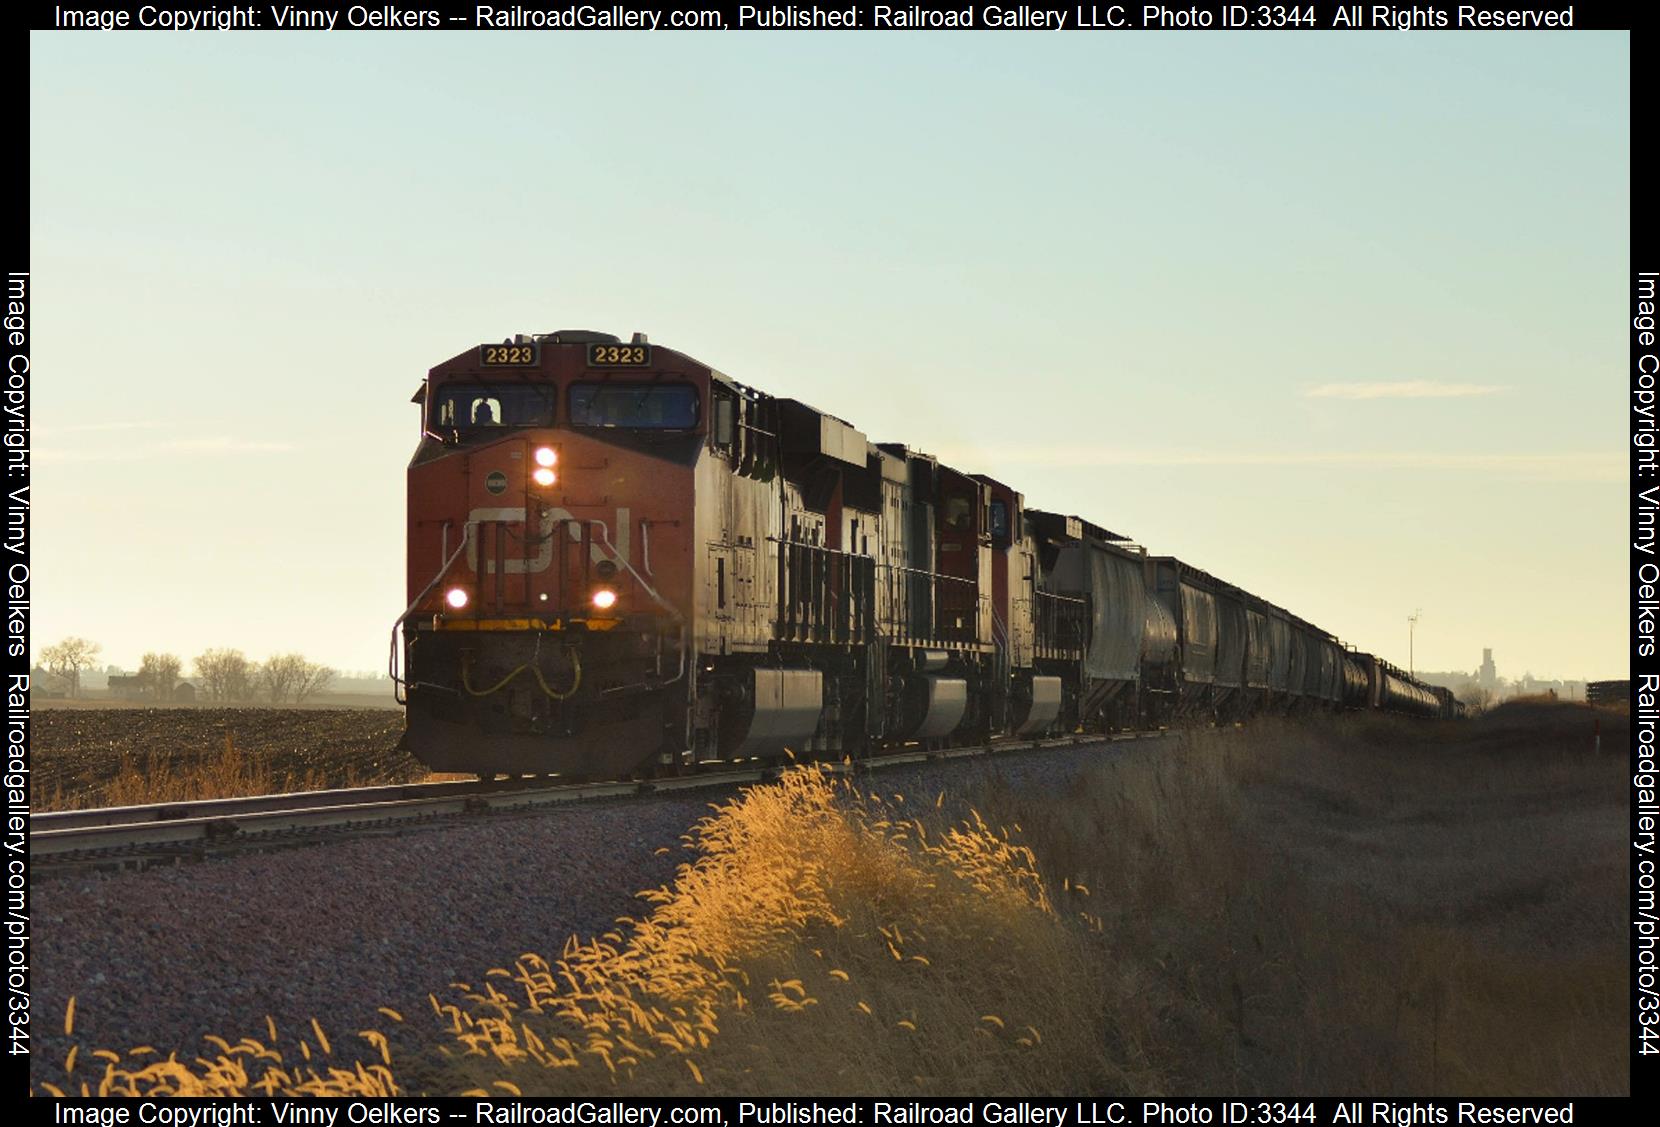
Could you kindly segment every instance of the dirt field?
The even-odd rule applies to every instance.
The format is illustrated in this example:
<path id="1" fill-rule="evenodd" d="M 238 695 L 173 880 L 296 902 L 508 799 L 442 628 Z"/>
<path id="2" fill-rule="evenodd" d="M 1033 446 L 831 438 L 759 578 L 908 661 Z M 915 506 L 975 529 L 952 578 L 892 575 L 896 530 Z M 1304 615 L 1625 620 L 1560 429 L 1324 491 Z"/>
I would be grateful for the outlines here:
<path id="1" fill-rule="evenodd" d="M 426 769 L 395 747 L 403 726 L 402 712 L 379 709 L 291 709 L 253 708 L 121 709 L 104 707 L 51 709 L 34 713 L 31 720 L 33 791 L 36 809 L 74 808 L 166 798 L 213 797 L 211 789 L 236 794 L 412 781 L 426 776 Z"/>
<path id="2" fill-rule="evenodd" d="M 281 711 L 337 710 L 344 709 L 374 709 L 400 712 L 400 707 L 391 693 L 349 693 L 323 692 L 299 704 L 284 706 Z M 91 692 L 79 698 L 53 697 L 36 692 L 31 694 L 31 710 L 37 713 L 50 710 L 101 710 L 138 711 L 147 706 L 130 699 L 118 699 L 101 692 Z M 222 710 L 224 705 L 206 700 L 199 702 L 171 702 L 164 707 L 168 710 Z M 256 704 L 250 707 L 257 709 L 271 706 Z"/>

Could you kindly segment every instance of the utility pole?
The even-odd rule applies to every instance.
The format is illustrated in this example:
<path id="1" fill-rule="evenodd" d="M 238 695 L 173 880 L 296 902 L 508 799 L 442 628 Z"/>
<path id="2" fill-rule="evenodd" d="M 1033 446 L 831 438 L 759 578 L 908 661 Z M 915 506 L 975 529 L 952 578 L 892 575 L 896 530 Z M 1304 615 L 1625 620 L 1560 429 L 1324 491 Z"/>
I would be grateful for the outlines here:
<path id="1" fill-rule="evenodd" d="M 1414 659 L 1414 640 L 1415 626 L 1421 615 L 1421 608 L 1417 608 L 1414 613 L 1408 616 L 1409 628 L 1409 675 L 1415 676 Z"/>

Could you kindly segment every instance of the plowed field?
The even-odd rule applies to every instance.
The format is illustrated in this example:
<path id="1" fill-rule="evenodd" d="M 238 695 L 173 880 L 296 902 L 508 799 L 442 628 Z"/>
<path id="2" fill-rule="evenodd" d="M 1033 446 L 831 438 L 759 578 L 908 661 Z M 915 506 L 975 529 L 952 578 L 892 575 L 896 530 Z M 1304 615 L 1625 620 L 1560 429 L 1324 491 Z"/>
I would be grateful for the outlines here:
<path id="1" fill-rule="evenodd" d="M 426 769 L 395 747 L 403 726 L 402 712 L 384 709 L 314 710 L 257 708 L 143 709 L 55 709 L 34 712 L 31 725 L 31 768 L 36 809 L 87 807 L 137 801 L 217 796 L 196 789 L 251 793 L 413 781 L 427 777 Z"/>

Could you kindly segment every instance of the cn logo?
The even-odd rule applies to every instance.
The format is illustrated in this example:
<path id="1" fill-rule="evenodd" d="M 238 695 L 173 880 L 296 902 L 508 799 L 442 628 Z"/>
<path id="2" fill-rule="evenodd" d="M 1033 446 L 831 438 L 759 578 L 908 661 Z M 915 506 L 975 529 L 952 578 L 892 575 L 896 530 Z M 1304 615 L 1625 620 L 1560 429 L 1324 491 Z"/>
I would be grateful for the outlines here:
<path id="1" fill-rule="evenodd" d="M 574 544 L 581 541 L 581 520 L 563 508 L 551 508 L 541 517 L 535 554 L 527 559 L 522 554 L 503 560 L 501 569 L 504 574 L 539 573 L 548 570 L 554 558 L 554 531 L 562 521 L 566 534 Z M 616 509 L 616 531 L 614 537 L 603 519 L 588 518 L 588 523 L 596 530 L 590 541 L 590 557 L 595 564 L 610 557 L 626 565 L 629 561 L 631 512 L 626 506 Z M 468 514 L 467 564 L 476 574 L 479 570 L 477 538 L 472 534 L 481 522 L 501 522 L 525 526 L 527 510 L 521 507 L 475 508 Z M 484 574 L 495 574 L 496 560 L 488 560 Z"/>

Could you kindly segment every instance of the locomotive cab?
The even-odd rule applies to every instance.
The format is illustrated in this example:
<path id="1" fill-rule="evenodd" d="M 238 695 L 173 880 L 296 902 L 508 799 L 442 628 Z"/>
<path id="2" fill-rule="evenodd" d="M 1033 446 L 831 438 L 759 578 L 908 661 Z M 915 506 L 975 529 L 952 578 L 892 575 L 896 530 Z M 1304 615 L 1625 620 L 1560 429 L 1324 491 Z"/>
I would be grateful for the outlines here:
<path id="1" fill-rule="evenodd" d="M 409 468 L 408 607 L 399 622 L 407 722 L 402 745 L 434 769 L 479 773 L 617 777 L 636 771 L 660 755 L 675 715 L 667 688 L 686 677 L 689 521 L 692 469 L 702 445 L 708 371 L 680 354 L 598 333 L 565 332 L 481 346 L 434 368 L 414 400 L 422 406 L 422 436 Z"/>

